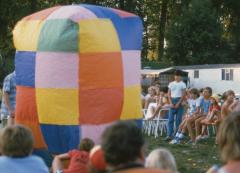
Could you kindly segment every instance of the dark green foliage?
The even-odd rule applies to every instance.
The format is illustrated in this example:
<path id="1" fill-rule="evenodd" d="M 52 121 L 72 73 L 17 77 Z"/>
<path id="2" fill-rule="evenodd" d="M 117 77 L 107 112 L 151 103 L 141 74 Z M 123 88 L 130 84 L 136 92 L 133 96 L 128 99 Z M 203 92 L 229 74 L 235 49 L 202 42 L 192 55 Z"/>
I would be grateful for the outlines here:
<path id="1" fill-rule="evenodd" d="M 137 14 L 143 19 L 144 23 L 143 43 L 142 52 L 142 62 L 146 64 L 149 51 L 157 58 L 149 64 L 156 63 L 155 67 L 161 67 L 157 64 L 172 65 L 210 64 L 217 63 L 240 63 L 240 1 L 238 0 L 0 0 L 0 53 L 3 58 L 0 58 L 0 84 L 6 74 L 13 70 L 14 66 L 14 55 L 15 51 L 12 42 L 12 31 L 16 23 L 23 17 L 43 9 L 57 5 L 61 5 L 85 3 L 105 6 L 109 7 L 118 8 Z"/>

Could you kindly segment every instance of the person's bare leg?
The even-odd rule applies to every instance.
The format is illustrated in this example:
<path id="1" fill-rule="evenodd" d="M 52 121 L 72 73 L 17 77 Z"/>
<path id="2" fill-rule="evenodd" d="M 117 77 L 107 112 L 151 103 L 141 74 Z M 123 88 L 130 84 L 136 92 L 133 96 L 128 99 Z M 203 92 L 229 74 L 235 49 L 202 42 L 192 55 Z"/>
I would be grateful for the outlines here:
<path id="1" fill-rule="evenodd" d="M 150 109 L 151 115 L 155 116 L 154 115 L 155 111 L 155 107 L 151 106 Z"/>
<path id="2" fill-rule="evenodd" d="M 202 128 L 201 133 L 202 137 L 204 135 L 207 128 L 207 125 L 203 124 L 202 123 Z"/>
<path id="3" fill-rule="evenodd" d="M 160 110 L 162 107 L 163 106 L 158 105 L 156 108 L 154 113 L 153 114 L 154 117 L 158 115 Z"/>
<path id="4" fill-rule="evenodd" d="M 200 123 L 198 118 L 195 122 L 195 131 L 196 137 L 198 137 L 200 133 Z"/>
<path id="5" fill-rule="evenodd" d="M 14 118 L 9 116 L 7 120 L 7 126 L 11 126 L 14 125 Z"/>
<path id="6" fill-rule="evenodd" d="M 183 129 L 182 127 L 182 132 L 183 134 L 187 133 L 188 130 L 187 125 L 187 118 L 186 121 L 184 124 Z"/>
<path id="7" fill-rule="evenodd" d="M 195 141 L 195 136 L 193 131 L 192 124 L 193 124 L 195 119 L 193 118 L 189 119 L 187 121 L 187 127 L 190 137 L 192 141 Z"/>
<path id="8" fill-rule="evenodd" d="M 57 170 L 63 170 L 64 166 L 60 159 L 57 157 L 55 157 L 52 163 L 52 167 L 53 173 L 56 173 Z"/>

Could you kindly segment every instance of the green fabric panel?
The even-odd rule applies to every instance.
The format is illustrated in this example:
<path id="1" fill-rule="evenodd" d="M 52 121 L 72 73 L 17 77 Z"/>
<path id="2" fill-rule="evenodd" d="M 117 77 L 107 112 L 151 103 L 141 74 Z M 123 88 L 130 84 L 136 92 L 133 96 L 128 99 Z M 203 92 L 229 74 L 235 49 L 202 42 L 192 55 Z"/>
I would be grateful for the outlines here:
<path id="1" fill-rule="evenodd" d="M 52 20 L 46 20 L 41 30 L 38 43 L 38 51 L 42 51 L 65 52 L 78 52 L 78 45 L 79 25 L 70 20 L 66 19 L 56 19 Z"/>

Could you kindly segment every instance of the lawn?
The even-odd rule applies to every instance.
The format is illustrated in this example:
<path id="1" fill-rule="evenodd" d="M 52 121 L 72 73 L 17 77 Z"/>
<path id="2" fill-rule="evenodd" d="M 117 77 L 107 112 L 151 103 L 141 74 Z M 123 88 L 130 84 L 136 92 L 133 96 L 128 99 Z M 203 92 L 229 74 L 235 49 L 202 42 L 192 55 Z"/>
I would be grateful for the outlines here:
<path id="1" fill-rule="evenodd" d="M 221 164 L 219 157 L 218 147 L 214 143 L 214 137 L 211 137 L 206 140 L 202 141 L 198 144 L 194 146 L 189 144 L 184 144 L 172 145 L 165 142 L 163 137 L 159 137 L 156 139 L 152 136 L 145 136 L 148 147 L 148 152 L 149 152 L 154 149 L 159 147 L 163 147 L 169 149 L 173 154 L 175 156 L 179 172 L 182 173 L 205 173 L 212 165 L 217 164 Z"/>

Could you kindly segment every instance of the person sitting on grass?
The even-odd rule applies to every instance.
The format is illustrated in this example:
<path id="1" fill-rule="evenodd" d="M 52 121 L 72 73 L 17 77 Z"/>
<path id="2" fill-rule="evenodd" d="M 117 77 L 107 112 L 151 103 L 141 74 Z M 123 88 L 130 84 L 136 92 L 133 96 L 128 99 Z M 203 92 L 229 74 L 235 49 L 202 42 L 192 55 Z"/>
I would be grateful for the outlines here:
<path id="1" fill-rule="evenodd" d="M 209 133 L 208 135 L 205 135 L 206 129 L 207 131 L 207 126 L 211 124 L 215 124 L 220 120 L 221 116 L 220 111 L 221 111 L 221 107 L 219 106 L 218 101 L 219 99 L 217 95 L 212 95 L 210 99 L 211 103 L 207 117 L 201 121 L 202 126 L 202 130 L 200 135 L 196 137 L 196 141 L 201 141 L 199 140 L 208 138 Z"/>
<path id="2" fill-rule="evenodd" d="M 190 140 L 188 143 L 191 144 L 195 144 L 196 136 L 198 136 L 200 134 L 201 130 L 201 122 L 208 114 L 209 109 L 210 105 L 210 98 L 212 94 L 212 89 L 210 87 L 206 87 L 203 92 L 203 99 L 202 97 L 199 101 L 198 112 L 198 114 L 194 115 L 192 118 L 187 120 L 187 128 L 191 139 Z M 197 133 L 194 133 L 194 124 L 195 126 L 195 132 Z"/>
<path id="3" fill-rule="evenodd" d="M 89 154 L 90 150 L 94 147 L 94 143 L 91 139 L 87 138 L 85 138 L 80 141 L 79 147 L 78 151 L 77 149 L 72 150 L 67 153 L 62 154 L 55 156 L 55 157 L 52 164 L 53 173 L 80 173 L 78 172 L 84 173 L 88 173 L 88 169 L 87 166 L 89 159 Z M 69 165 L 67 169 L 64 169 L 64 165 L 63 161 L 65 160 L 69 160 L 70 159 Z"/>
<path id="4" fill-rule="evenodd" d="M 220 151 L 221 160 L 222 160 L 225 165 L 221 167 L 217 166 L 214 166 L 207 171 L 207 173 L 239 173 L 240 167 L 240 116 L 240 112 L 235 112 L 226 117 L 226 118 L 221 124 L 219 130 L 220 132 L 218 136 L 218 140 Z"/>
<path id="5" fill-rule="evenodd" d="M 101 145 L 103 149 L 106 162 L 107 163 L 108 171 L 112 172 L 121 173 L 168 173 L 169 171 L 162 170 L 150 168 L 144 168 L 145 152 L 144 141 L 144 137 L 141 130 L 134 122 L 128 121 L 120 121 L 109 127 L 103 132 Z"/>
<path id="6" fill-rule="evenodd" d="M 146 159 L 145 166 L 147 168 L 157 168 L 165 170 L 168 170 L 172 172 L 173 173 L 178 173 L 175 159 L 171 152 L 169 150 L 161 148 L 157 149 L 156 149 L 151 152 Z"/>
<path id="7" fill-rule="evenodd" d="M 34 141 L 32 133 L 31 133 L 30 129 L 20 125 L 11 125 L 13 126 L 6 127 L 2 132 L 0 136 L 0 152 L 3 156 L 0 156 L 0 172 L 5 173 L 48 173 L 49 171 L 43 160 L 41 158 L 32 155 Z"/>
<path id="8" fill-rule="evenodd" d="M 181 141 L 185 136 L 187 132 L 187 122 L 189 119 L 193 119 L 198 113 L 198 109 L 197 108 L 199 104 L 198 101 L 199 94 L 197 89 L 195 88 L 193 88 L 189 90 L 189 98 L 187 99 L 188 107 L 188 111 L 185 117 L 180 125 L 178 130 L 176 134 L 174 139 L 169 143 L 172 144 L 179 144 Z"/>

